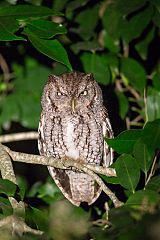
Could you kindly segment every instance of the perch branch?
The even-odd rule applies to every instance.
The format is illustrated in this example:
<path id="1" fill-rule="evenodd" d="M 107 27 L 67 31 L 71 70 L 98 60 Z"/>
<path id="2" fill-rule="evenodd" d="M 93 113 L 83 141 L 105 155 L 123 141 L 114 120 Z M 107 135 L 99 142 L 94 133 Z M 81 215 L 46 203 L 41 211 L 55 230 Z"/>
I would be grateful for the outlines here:
<path id="1" fill-rule="evenodd" d="M 37 235 L 42 235 L 43 233 L 42 231 L 33 229 L 29 227 L 26 223 L 19 218 L 18 218 L 14 215 L 10 215 L 12 216 L 8 216 L 0 220 L 0 229 L 2 226 L 2 228 L 4 227 L 11 231 L 12 233 L 12 235 L 17 234 L 22 235 L 24 233 L 31 233 Z"/>
<path id="2" fill-rule="evenodd" d="M 17 233 L 22 234 L 25 232 L 29 232 L 35 234 L 39 234 L 37 235 L 44 233 L 41 231 L 30 228 L 24 221 L 23 218 L 25 214 L 25 209 L 23 201 L 17 202 L 17 200 L 12 197 L 9 197 L 9 200 L 13 209 L 13 215 L 6 217 L 0 220 L 0 227 L 5 227 L 10 230 L 11 230 L 12 234 Z M 16 185 L 16 179 L 13 168 L 10 156 L 8 152 L 5 149 L 1 143 L 0 146 L 0 166 L 1 174 L 3 179 L 7 179 L 15 183 Z"/>
<path id="3" fill-rule="evenodd" d="M 0 144 L 0 158 L 1 156 L 0 166 L 1 174 L 3 179 L 7 179 L 15 183 L 16 185 L 16 180 L 12 164 L 9 154 L 4 148 L 3 145 Z"/>
<path id="4" fill-rule="evenodd" d="M 122 205 L 122 204 L 117 198 L 113 192 L 107 187 L 101 179 L 96 173 L 97 173 L 109 176 L 116 176 L 115 170 L 111 168 L 106 168 L 104 171 L 104 168 L 96 166 L 90 164 L 90 165 L 82 164 L 78 162 L 75 162 L 75 160 L 68 158 L 57 159 L 52 157 L 48 157 L 40 156 L 29 154 L 17 152 L 15 152 L 9 149 L 8 147 L 4 146 L 5 151 L 6 150 L 13 160 L 14 161 L 29 163 L 34 164 L 38 164 L 55 167 L 56 168 L 66 169 L 75 168 L 83 171 L 93 177 L 97 183 L 101 186 L 102 190 L 108 195 L 113 202 L 116 208 L 117 207 L 118 207 Z"/>
<path id="5" fill-rule="evenodd" d="M 36 132 L 20 132 L 22 133 L 17 133 L 9 134 L 1 135 L 0 138 L 0 142 L 6 143 L 9 142 L 17 141 L 26 140 L 30 140 L 37 139 L 38 137 L 38 133 Z"/>
<path id="6" fill-rule="evenodd" d="M 29 154 L 18 152 L 13 151 L 9 148 L 3 145 L 4 148 L 8 153 L 11 157 L 13 161 L 28 163 L 33 164 L 38 164 L 55 167 L 55 168 L 59 168 L 64 169 L 72 167 L 79 168 L 82 164 L 75 162 L 75 160 L 66 158 L 62 159 L 58 159 L 51 157 L 46 157 L 37 155 Z M 96 173 L 108 176 L 116 177 L 116 174 L 115 169 L 111 168 L 105 168 L 101 166 L 97 166 L 89 164 L 83 164 L 83 166 L 85 166 L 86 167 L 92 171 L 96 172 Z"/>

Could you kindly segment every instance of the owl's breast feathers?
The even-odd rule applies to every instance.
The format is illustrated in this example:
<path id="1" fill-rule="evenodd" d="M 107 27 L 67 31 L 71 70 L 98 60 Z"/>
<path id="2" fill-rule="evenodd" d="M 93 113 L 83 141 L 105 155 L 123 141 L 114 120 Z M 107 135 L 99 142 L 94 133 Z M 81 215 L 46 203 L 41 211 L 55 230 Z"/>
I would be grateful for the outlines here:
<path id="1" fill-rule="evenodd" d="M 40 136 L 39 143 L 42 149 L 41 154 L 60 158 L 63 157 L 70 157 L 78 161 L 91 164 L 102 165 L 103 157 L 103 148 L 104 144 L 103 135 L 103 125 L 96 116 L 92 114 L 88 113 L 84 116 L 79 115 L 53 116 L 48 117 L 48 115 L 42 114 L 41 121 L 42 124 L 39 127 Z M 92 204 L 98 197 L 101 191 L 100 187 L 96 184 L 92 177 L 85 173 L 77 171 L 69 170 L 65 170 L 57 169 L 52 167 L 48 167 L 50 173 L 57 185 L 61 190 L 67 199 L 68 198 L 75 205 L 79 206 L 81 202 L 88 202 L 88 204 Z"/>
<path id="2" fill-rule="evenodd" d="M 74 114 L 76 115 L 69 115 L 62 118 L 58 116 L 58 120 L 53 118 L 53 125 L 52 132 L 48 135 L 52 134 L 52 140 L 53 152 L 60 153 L 60 157 L 66 156 L 75 159 L 79 159 L 85 163 L 89 163 L 100 164 L 102 159 L 103 145 L 103 132 L 102 125 L 97 122 L 94 117 L 89 115 L 85 116 L 81 116 Z M 61 147 L 61 152 L 60 150 Z"/>

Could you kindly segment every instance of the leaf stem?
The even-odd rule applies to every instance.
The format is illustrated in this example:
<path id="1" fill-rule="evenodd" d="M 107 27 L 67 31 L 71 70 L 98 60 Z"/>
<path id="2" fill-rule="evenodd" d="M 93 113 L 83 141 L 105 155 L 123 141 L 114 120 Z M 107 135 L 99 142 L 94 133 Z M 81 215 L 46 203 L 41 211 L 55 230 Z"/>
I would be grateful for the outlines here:
<path id="1" fill-rule="evenodd" d="M 147 104 L 147 97 L 146 88 L 144 88 L 144 103 L 145 117 L 145 123 L 144 126 L 148 121 L 148 117 Z"/>
<path id="2" fill-rule="evenodd" d="M 151 178 L 154 174 L 156 161 L 157 161 L 157 157 L 159 153 L 159 151 L 155 154 L 154 158 L 150 172 L 148 177 L 145 183 L 145 187 L 147 185 Z"/>

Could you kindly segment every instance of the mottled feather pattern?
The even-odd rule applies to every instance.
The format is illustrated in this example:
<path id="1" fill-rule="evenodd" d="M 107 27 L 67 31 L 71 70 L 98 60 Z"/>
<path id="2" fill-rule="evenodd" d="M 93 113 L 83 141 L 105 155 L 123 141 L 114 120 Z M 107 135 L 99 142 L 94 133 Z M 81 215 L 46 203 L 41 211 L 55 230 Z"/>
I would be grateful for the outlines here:
<path id="1" fill-rule="evenodd" d="M 72 157 L 75 161 L 104 166 L 109 166 L 112 162 L 112 151 L 104 141 L 104 137 L 113 137 L 113 134 L 108 115 L 103 103 L 101 90 L 91 74 L 86 74 L 77 72 L 73 72 L 57 76 L 51 75 L 44 89 L 42 97 L 42 111 L 39 126 L 39 150 L 41 155 L 52 156 L 58 158 Z M 65 170 L 48 167 L 49 171 L 55 182 L 66 198 L 70 200 L 75 205 L 79 206 L 81 202 L 88 202 L 86 203 L 91 204 L 97 199 L 101 192 L 100 188 L 91 177 L 87 174 L 77 170 Z"/>

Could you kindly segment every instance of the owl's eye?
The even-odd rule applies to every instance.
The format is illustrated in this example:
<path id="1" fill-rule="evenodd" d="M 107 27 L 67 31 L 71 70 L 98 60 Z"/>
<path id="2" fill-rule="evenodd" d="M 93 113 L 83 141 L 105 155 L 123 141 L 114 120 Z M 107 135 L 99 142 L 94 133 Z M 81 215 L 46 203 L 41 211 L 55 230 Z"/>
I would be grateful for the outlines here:
<path id="1" fill-rule="evenodd" d="M 84 91 L 79 94 L 85 96 L 89 93 L 88 92 L 87 89 L 86 91 L 85 89 Z"/>
<path id="2" fill-rule="evenodd" d="M 61 92 L 57 92 L 57 95 L 60 96 L 65 96 L 65 94 Z"/>

